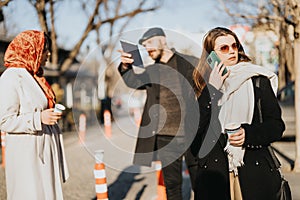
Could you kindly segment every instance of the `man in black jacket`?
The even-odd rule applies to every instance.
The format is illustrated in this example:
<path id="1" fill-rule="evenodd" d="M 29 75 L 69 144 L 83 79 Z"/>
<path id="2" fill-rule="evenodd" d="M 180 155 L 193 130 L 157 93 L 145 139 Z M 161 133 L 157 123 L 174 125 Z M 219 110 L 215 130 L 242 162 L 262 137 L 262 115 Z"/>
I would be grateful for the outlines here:
<path id="1" fill-rule="evenodd" d="M 196 57 L 181 54 L 174 49 L 169 48 L 167 45 L 165 32 L 160 28 L 155 27 L 147 30 L 138 42 L 145 47 L 149 55 L 156 63 L 146 67 L 144 73 L 136 74 L 132 68 L 133 59 L 131 54 L 121 51 L 121 63 L 118 69 L 125 83 L 130 87 L 136 89 L 146 89 L 147 96 L 135 151 L 134 164 L 149 166 L 153 160 L 158 159 L 162 162 L 164 179 L 167 191 L 168 200 L 178 200 L 182 199 L 182 193 L 181 189 L 182 179 L 182 161 L 184 156 L 190 174 L 192 185 L 194 185 L 195 175 L 197 168 L 197 158 L 191 155 L 189 147 L 197 130 L 199 119 L 199 112 L 193 91 L 192 75 L 194 68 L 198 61 Z"/>

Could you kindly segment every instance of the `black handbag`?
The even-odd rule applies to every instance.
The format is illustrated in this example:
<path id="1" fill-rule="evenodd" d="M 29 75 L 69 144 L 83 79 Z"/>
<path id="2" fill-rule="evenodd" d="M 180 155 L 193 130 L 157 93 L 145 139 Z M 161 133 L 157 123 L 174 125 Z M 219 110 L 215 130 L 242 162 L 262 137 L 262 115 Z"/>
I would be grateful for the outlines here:
<path id="1" fill-rule="evenodd" d="M 283 179 L 285 178 L 283 176 L 281 182 L 281 187 L 279 192 L 280 200 L 292 200 L 292 197 L 290 187 L 287 180 Z"/>
<path id="2" fill-rule="evenodd" d="M 280 170 L 281 165 L 278 159 L 275 154 L 272 146 L 270 144 L 268 147 L 268 150 L 271 156 L 276 168 L 279 172 L 281 177 L 281 186 L 277 194 L 278 200 L 292 200 L 292 197 L 290 187 L 288 182 L 284 177 Z M 259 114 L 259 118 L 261 124 L 263 121 L 261 107 L 261 100 L 259 97 L 257 104 Z M 258 89 L 260 86 L 260 79 L 258 76 L 255 81 L 255 85 Z"/>
<path id="3" fill-rule="evenodd" d="M 290 187 L 288 182 L 284 177 L 280 171 L 280 167 L 281 165 L 278 159 L 275 154 L 273 149 L 272 146 L 268 146 L 268 149 L 273 160 L 277 169 L 279 170 L 281 177 L 281 186 L 279 191 L 278 192 L 277 196 L 279 200 L 292 200 L 291 192 Z"/>

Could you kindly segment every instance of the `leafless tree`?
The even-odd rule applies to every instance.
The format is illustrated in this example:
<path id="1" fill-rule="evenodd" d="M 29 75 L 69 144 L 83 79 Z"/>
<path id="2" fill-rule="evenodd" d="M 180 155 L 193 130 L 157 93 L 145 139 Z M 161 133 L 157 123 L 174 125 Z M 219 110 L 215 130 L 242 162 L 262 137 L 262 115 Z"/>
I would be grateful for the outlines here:
<path id="1" fill-rule="evenodd" d="M 286 83 L 286 69 L 291 75 L 291 80 L 294 80 L 294 75 L 293 60 L 291 56 L 290 56 L 293 51 L 288 52 L 287 49 L 292 49 L 292 45 L 293 41 L 291 41 L 290 36 L 288 31 L 291 24 L 285 22 L 287 18 L 288 20 L 289 14 L 285 5 L 278 1 L 281 0 L 266 0 L 266 2 L 260 1 L 250 1 L 236 0 L 235 3 L 239 6 L 232 7 L 232 2 L 227 0 L 220 0 L 223 6 L 226 13 L 230 16 L 234 18 L 238 21 L 245 20 L 249 23 L 255 28 L 260 27 L 270 30 L 274 31 L 279 38 L 279 44 L 277 45 L 279 53 L 279 78 L 280 88 L 284 87 Z M 286 56 L 287 51 L 289 56 Z"/>
<path id="2" fill-rule="evenodd" d="M 110 28 L 110 35 L 115 34 L 114 29 L 118 21 L 118 26 L 125 27 L 132 18 L 142 13 L 154 11 L 161 6 L 162 0 L 155 0 L 151 2 L 144 0 L 96 0 L 92 1 L 82 0 L 79 1 L 83 10 L 85 10 L 88 21 L 80 38 L 71 50 L 68 57 L 61 63 L 63 64 L 58 63 L 58 50 L 57 39 L 59 36 L 55 28 L 55 21 L 60 19 L 56 14 L 56 8 L 62 2 L 58 0 L 28 0 L 29 3 L 35 8 L 39 23 L 42 30 L 50 34 L 52 41 L 51 68 L 59 70 L 63 73 L 69 68 L 76 57 L 80 52 L 80 50 L 84 42 L 90 34 L 95 31 L 98 35 L 97 41 L 94 42 L 100 43 L 101 35 L 101 28 L 108 24 Z M 1 2 L 0 9 L 11 1 L 7 0 Z M 129 2 L 131 6 L 126 6 Z"/>
<path id="3" fill-rule="evenodd" d="M 295 118 L 296 124 L 296 150 L 297 148 L 296 155 L 296 159 L 295 164 L 294 171 L 299 172 L 300 172 L 300 0 L 296 0 L 293 5 L 295 12 L 295 29 L 294 34 L 295 38 L 294 47 L 294 52 L 295 58 L 294 56 L 295 66 L 295 94 L 295 110 L 296 114 Z"/>

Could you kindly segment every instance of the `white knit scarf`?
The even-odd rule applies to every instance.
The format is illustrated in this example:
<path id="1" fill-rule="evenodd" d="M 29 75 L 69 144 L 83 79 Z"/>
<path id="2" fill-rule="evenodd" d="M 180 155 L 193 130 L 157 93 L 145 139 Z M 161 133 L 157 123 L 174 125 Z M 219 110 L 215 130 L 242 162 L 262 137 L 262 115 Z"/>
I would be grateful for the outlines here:
<path id="1" fill-rule="evenodd" d="M 270 80 L 273 91 L 276 95 L 278 84 L 278 80 L 276 74 L 263 67 L 246 62 L 241 62 L 237 64 L 232 66 L 226 66 L 231 71 L 230 76 L 225 80 L 221 90 L 223 94 L 222 98 L 220 99 L 218 103 L 221 107 L 219 115 L 219 119 L 222 127 L 222 132 L 225 133 L 225 128 L 230 128 L 239 127 L 242 123 L 251 124 L 253 116 L 254 108 L 254 91 L 252 82 L 250 77 L 261 75 L 266 76 Z M 238 175 L 237 168 L 243 165 L 244 149 L 241 147 L 237 147 L 230 145 L 228 141 L 225 150 L 228 154 L 229 166 L 229 171 L 234 171 L 235 175 Z"/>

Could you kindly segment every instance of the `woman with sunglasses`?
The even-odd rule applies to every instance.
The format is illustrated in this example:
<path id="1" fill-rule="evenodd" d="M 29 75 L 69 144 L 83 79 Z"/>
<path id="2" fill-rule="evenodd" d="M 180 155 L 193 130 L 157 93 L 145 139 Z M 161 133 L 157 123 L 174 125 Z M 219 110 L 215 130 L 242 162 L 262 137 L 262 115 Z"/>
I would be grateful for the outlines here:
<path id="1" fill-rule="evenodd" d="M 198 131 L 191 148 L 194 154 L 199 156 L 199 166 L 195 199 L 224 199 L 263 200 L 267 199 L 274 200 L 278 199 L 276 194 L 280 187 L 281 179 L 280 175 L 267 148 L 271 143 L 280 139 L 285 129 L 284 123 L 281 117 L 281 110 L 276 97 L 277 83 L 277 76 L 263 67 L 255 65 L 250 63 L 250 58 L 245 54 L 244 50 L 235 33 L 226 28 L 218 27 L 209 31 L 204 38 L 203 51 L 198 65 L 194 72 L 193 77 L 195 84 L 195 89 L 200 109 L 200 121 Z M 222 62 L 213 64 L 213 69 L 207 64 L 207 57 L 213 50 Z M 258 107 L 260 101 L 262 121 Z M 225 67 L 228 72 L 223 74 Z"/>

